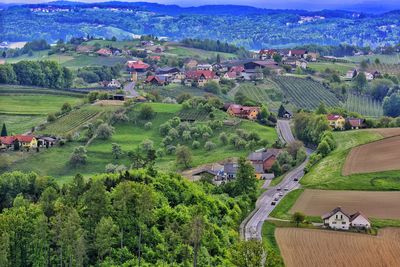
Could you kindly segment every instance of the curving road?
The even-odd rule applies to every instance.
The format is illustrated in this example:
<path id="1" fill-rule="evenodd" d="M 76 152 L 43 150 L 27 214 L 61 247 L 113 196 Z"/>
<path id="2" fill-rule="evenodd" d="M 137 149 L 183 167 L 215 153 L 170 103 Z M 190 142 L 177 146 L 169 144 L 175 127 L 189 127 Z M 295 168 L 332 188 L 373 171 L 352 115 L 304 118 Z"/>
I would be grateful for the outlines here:
<path id="1" fill-rule="evenodd" d="M 308 157 L 306 161 L 288 173 L 286 175 L 282 181 L 276 186 L 270 188 L 261 195 L 256 202 L 256 206 L 252 213 L 243 221 L 240 227 L 241 238 L 247 240 L 254 239 L 262 240 L 262 226 L 264 222 L 279 202 L 284 198 L 287 193 L 300 187 L 299 180 L 304 176 L 304 169 L 308 161 Z M 277 126 L 278 133 L 282 141 L 289 143 L 296 141 L 291 131 L 290 125 L 288 120 L 279 120 Z M 311 154 L 312 150 L 307 149 L 307 155 Z M 276 205 L 272 205 L 270 204 L 275 201 Z"/>

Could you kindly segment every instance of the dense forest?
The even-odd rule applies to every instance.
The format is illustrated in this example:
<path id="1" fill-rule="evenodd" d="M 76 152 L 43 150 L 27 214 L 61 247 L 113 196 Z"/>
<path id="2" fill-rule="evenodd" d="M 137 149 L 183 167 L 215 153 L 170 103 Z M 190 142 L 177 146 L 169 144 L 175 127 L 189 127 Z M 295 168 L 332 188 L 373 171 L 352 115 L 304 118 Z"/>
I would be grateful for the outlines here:
<path id="1" fill-rule="evenodd" d="M 195 260 L 198 266 L 235 266 L 235 259 L 240 259 L 238 246 L 243 247 L 238 241 L 238 227 L 254 200 L 255 187 L 255 180 L 250 166 L 243 160 L 238 173 L 238 179 L 226 186 L 217 187 L 205 181 L 196 183 L 190 182 L 178 175 L 161 173 L 151 168 L 128 171 L 117 174 L 101 174 L 87 181 L 78 173 L 72 181 L 61 186 L 53 178 L 39 176 L 34 173 L 6 173 L 0 176 L 0 266 L 107 266 L 191 266 Z"/>
<path id="2" fill-rule="evenodd" d="M 181 40 L 185 38 L 208 39 L 219 40 L 248 48 L 257 49 L 265 47 L 292 47 L 298 45 L 314 44 L 327 45 L 337 45 L 344 43 L 360 46 L 394 45 L 398 43 L 398 39 L 400 28 L 390 26 L 400 24 L 398 12 L 391 12 L 379 15 L 355 14 L 344 11 L 326 11 L 316 12 L 294 11 L 257 12 L 253 9 L 253 13 L 243 12 L 236 15 L 223 13 L 216 15 L 206 12 L 199 14 L 189 14 L 182 10 L 183 13 L 166 15 L 164 11 L 146 12 L 146 5 L 141 6 L 139 11 L 131 4 L 131 11 L 122 10 L 117 11 L 106 8 L 96 9 L 95 13 L 92 7 L 74 6 L 67 6 L 67 11 L 42 12 L 30 10 L 29 6 L 12 7 L 1 11 L 2 25 L 0 31 L 1 41 L 27 41 L 40 38 L 53 42 L 59 39 L 69 39 L 74 36 L 83 36 L 87 35 L 110 38 L 115 35 L 118 39 L 131 38 L 132 34 L 151 34 L 157 36 L 166 36 L 174 40 Z M 310 21 L 300 23 L 302 16 L 309 16 Z M 237 10 L 225 9 L 230 10 L 236 14 Z M 47 4 L 40 7 L 49 8 Z"/>

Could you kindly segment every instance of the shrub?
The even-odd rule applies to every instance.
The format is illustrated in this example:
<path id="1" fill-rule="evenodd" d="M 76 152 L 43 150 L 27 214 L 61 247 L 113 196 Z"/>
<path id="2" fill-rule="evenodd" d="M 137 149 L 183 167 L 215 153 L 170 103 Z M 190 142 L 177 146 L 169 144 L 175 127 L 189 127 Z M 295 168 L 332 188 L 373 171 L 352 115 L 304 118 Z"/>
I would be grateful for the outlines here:
<path id="1" fill-rule="evenodd" d="M 175 153 L 176 149 L 176 147 L 172 145 L 168 145 L 166 149 L 166 153 L 169 155 L 171 155 Z"/>
<path id="2" fill-rule="evenodd" d="M 152 127 L 152 122 L 147 122 L 144 126 L 144 127 L 146 130 L 150 130 Z"/>
<path id="3" fill-rule="evenodd" d="M 210 141 L 207 141 L 204 146 L 204 147 L 207 151 L 211 151 L 211 150 L 215 149 L 216 146 L 217 145 Z"/>
<path id="4" fill-rule="evenodd" d="M 192 146 L 193 149 L 197 149 L 200 148 L 200 142 L 196 141 L 193 141 Z"/>
<path id="5" fill-rule="evenodd" d="M 80 146 L 75 148 L 70 158 L 70 163 L 73 165 L 82 165 L 86 164 L 87 160 L 87 151 L 85 147 L 84 146 Z"/>
<path id="6" fill-rule="evenodd" d="M 226 133 L 224 132 L 222 132 L 221 134 L 220 132 L 219 139 L 220 140 L 222 144 L 226 145 L 228 142 L 228 137 Z"/>
<path id="7" fill-rule="evenodd" d="M 54 122 L 56 119 L 56 117 L 54 113 L 49 113 L 47 117 L 47 122 Z"/>
<path id="8" fill-rule="evenodd" d="M 152 107 L 148 105 L 143 105 L 140 110 L 138 116 L 139 119 L 144 120 L 150 120 L 154 118 L 155 114 L 155 113 Z"/>
<path id="9" fill-rule="evenodd" d="M 153 141 L 149 139 L 146 139 L 141 142 L 140 147 L 142 151 L 142 152 L 146 153 L 154 148 L 154 143 Z"/>
<path id="10" fill-rule="evenodd" d="M 104 140 L 111 138 L 111 137 L 114 132 L 114 128 L 106 123 L 103 123 L 98 126 L 96 133 L 97 138 Z"/>

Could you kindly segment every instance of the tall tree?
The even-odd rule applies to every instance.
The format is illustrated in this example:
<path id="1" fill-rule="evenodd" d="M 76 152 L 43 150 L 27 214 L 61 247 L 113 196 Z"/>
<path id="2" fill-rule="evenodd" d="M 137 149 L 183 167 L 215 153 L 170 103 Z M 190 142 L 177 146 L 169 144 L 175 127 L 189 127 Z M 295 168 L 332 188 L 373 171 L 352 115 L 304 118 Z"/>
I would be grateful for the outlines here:
<path id="1" fill-rule="evenodd" d="M 191 245 L 192 243 L 194 253 L 193 258 L 193 267 L 197 267 L 198 255 L 204 230 L 205 224 L 203 215 L 199 214 L 198 214 L 194 216 L 193 217 L 190 223 L 190 235 L 189 237 Z"/>
<path id="2" fill-rule="evenodd" d="M 235 185 L 236 191 L 239 194 L 252 194 L 255 192 L 257 179 L 256 179 L 254 167 L 243 157 L 242 156 L 239 160 L 239 165 L 236 177 Z"/>
<path id="3" fill-rule="evenodd" d="M 117 225 L 116 225 L 111 217 L 103 217 L 97 225 L 95 231 L 96 235 L 95 240 L 95 244 L 97 251 L 98 256 L 101 261 L 106 256 L 110 254 L 113 247 L 115 247 L 118 243 L 118 236 L 119 230 Z"/>
<path id="4" fill-rule="evenodd" d="M 7 132 L 6 126 L 4 122 L 3 124 L 0 136 L 3 137 L 7 136 L 8 135 Z"/>

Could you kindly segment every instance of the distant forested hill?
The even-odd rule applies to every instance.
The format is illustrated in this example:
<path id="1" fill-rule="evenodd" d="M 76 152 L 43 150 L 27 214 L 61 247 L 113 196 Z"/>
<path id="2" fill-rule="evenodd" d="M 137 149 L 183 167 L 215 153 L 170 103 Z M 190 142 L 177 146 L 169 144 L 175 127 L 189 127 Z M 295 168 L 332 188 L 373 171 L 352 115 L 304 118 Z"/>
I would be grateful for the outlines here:
<path id="1" fill-rule="evenodd" d="M 129 38 L 133 34 L 152 34 L 158 36 L 167 36 L 174 40 L 178 40 L 186 38 L 217 39 L 254 49 L 265 47 L 286 47 L 307 44 L 334 45 L 345 43 L 361 46 L 375 46 L 389 44 L 393 45 L 400 43 L 400 11 L 395 11 L 379 15 L 374 15 L 342 11 L 326 11 L 312 12 L 301 10 L 271 10 L 237 6 L 210 6 L 183 8 L 176 6 L 145 3 L 133 3 L 113 2 L 90 4 L 67 2 L 56 2 L 48 4 L 13 6 L 0 11 L 0 41 L 29 41 L 34 39 L 43 38 L 51 42 L 61 38 L 66 39 L 76 36 L 91 35 L 108 38 L 115 36 L 120 39 Z"/>

